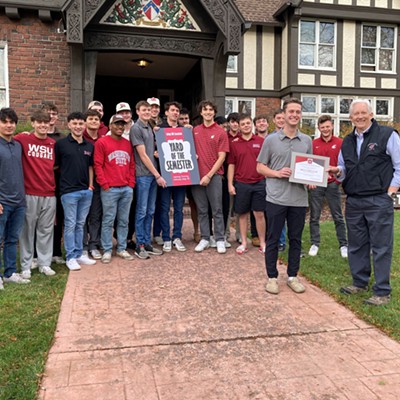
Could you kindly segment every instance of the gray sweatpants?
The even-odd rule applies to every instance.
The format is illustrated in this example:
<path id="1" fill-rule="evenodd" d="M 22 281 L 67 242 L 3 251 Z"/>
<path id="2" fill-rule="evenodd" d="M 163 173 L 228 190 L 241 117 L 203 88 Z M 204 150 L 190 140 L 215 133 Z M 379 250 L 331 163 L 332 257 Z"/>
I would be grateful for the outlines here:
<path id="1" fill-rule="evenodd" d="M 214 226 L 214 236 L 216 241 L 225 241 L 225 229 L 222 208 L 222 179 L 220 175 L 215 174 L 207 186 L 199 186 L 201 185 L 192 186 L 192 193 L 197 207 L 201 238 L 206 240 L 210 240 L 210 231 L 208 215 L 208 205 L 210 204 L 212 211 Z"/>
<path id="2" fill-rule="evenodd" d="M 49 197 L 26 195 L 26 202 L 27 206 L 24 224 L 20 237 L 20 262 L 22 271 L 30 270 L 34 253 L 34 242 L 36 233 L 36 248 L 39 266 L 50 266 L 52 260 L 54 227 L 56 207 L 56 197 Z"/>

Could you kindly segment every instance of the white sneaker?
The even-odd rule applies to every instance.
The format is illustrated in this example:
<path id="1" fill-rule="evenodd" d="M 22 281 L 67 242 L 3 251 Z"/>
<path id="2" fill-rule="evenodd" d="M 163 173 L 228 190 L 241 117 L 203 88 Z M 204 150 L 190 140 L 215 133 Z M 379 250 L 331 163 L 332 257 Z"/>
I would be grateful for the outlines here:
<path id="1" fill-rule="evenodd" d="M 222 254 L 226 253 L 225 241 L 218 241 L 216 242 L 217 252 L 220 254 Z"/>
<path id="2" fill-rule="evenodd" d="M 101 259 L 101 262 L 106 264 L 111 263 L 112 255 L 110 251 L 105 251 Z"/>
<path id="3" fill-rule="evenodd" d="M 163 245 L 163 251 L 167 252 L 171 252 L 172 248 L 172 242 L 170 241 L 165 241 Z"/>
<path id="4" fill-rule="evenodd" d="M 216 248 L 217 246 L 217 244 L 213 236 L 210 236 L 210 240 L 209 243 L 211 248 Z"/>
<path id="5" fill-rule="evenodd" d="M 0 278 L 0 290 L 4 290 L 3 281 L 1 277 Z"/>
<path id="6" fill-rule="evenodd" d="M 197 252 L 201 252 L 206 249 L 210 247 L 210 242 L 208 240 L 202 239 L 201 239 L 199 243 L 195 248 L 196 253 Z"/>
<path id="7" fill-rule="evenodd" d="M 26 284 L 30 283 L 30 280 L 28 279 L 24 279 L 21 275 L 17 273 L 13 273 L 10 277 L 4 277 L 3 279 L 4 283 L 13 283 L 22 284 Z"/>
<path id="8" fill-rule="evenodd" d="M 30 269 L 32 270 L 38 268 L 37 258 L 33 258 L 32 260 L 31 267 Z"/>
<path id="9" fill-rule="evenodd" d="M 186 247 L 183 244 L 180 238 L 176 238 L 175 240 L 174 238 L 173 244 L 175 247 L 179 252 L 183 252 L 186 251 Z"/>
<path id="10" fill-rule="evenodd" d="M 317 255 L 319 250 L 319 247 L 315 245 L 312 245 L 310 248 L 309 252 L 309 256 L 313 256 L 313 257 Z"/>
<path id="11" fill-rule="evenodd" d="M 340 249 L 341 257 L 344 258 L 348 258 L 348 247 L 346 246 L 341 246 Z"/>
<path id="12" fill-rule="evenodd" d="M 96 264 L 96 261 L 91 259 L 86 255 L 82 253 L 82 255 L 76 259 L 76 260 L 78 264 L 87 265 L 92 265 Z"/>
<path id="13" fill-rule="evenodd" d="M 164 243 L 164 242 L 161 236 L 156 236 L 155 235 L 154 240 L 158 246 L 159 244 L 161 247 Z"/>
<path id="14" fill-rule="evenodd" d="M 231 248 L 232 246 L 230 242 L 226 239 L 225 240 L 225 248 Z"/>
<path id="15" fill-rule="evenodd" d="M 95 249 L 94 249 L 90 251 L 90 254 L 93 259 L 98 260 L 102 258 L 102 256 L 99 250 Z"/>
<path id="16" fill-rule="evenodd" d="M 82 269 L 81 268 L 76 259 L 72 258 L 72 259 L 66 261 L 66 264 L 69 269 L 69 270 L 73 271 L 78 270 Z"/>
<path id="17" fill-rule="evenodd" d="M 65 261 L 62 257 L 58 256 L 53 256 L 52 258 L 52 262 L 57 264 L 58 265 L 64 265 L 66 262 Z"/>
<path id="18" fill-rule="evenodd" d="M 133 255 L 131 255 L 127 250 L 123 250 L 121 251 L 116 253 L 118 257 L 119 257 L 125 260 L 132 260 L 134 259 Z"/>
<path id="19" fill-rule="evenodd" d="M 43 267 L 39 267 L 39 272 L 42 273 L 47 276 L 52 276 L 56 274 L 56 272 L 55 271 L 50 268 L 52 267 L 46 266 L 41 266 Z"/>
<path id="20" fill-rule="evenodd" d="M 25 271 L 21 271 L 20 276 L 21 274 L 22 278 L 30 280 L 28 279 L 31 279 L 31 270 L 23 270 Z"/>

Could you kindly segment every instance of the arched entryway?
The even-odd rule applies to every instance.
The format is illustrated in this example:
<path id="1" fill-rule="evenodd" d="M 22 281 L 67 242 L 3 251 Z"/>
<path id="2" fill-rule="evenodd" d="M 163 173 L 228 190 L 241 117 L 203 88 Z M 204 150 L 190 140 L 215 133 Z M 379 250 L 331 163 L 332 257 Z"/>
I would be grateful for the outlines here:
<path id="1" fill-rule="evenodd" d="M 95 97 L 105 103 L 106 111 L 120 101 L 129 101 L 132 107 L 137 100 L 156 95 L 164 99 L 174 98 L 193 111 L 199 100 L 206 98 L 213 98 L 222 110 L 224 106 L 226 63 L 229 54 L 237 54 L 241 47 L 243 19 L 233 3 L 220 0 L 209 1 L 159 0 L 155 2 L 123 0 L 118 1 L 112 0 L 73 0 L 66 11 L 67 39 L 71 44 L 72 52 L 72 81 L 71 98 L 72 108 L 82 109 Z M 196 29 L 178 29 L 170 26 L 164 21 L 158 25 L 149 23 L 145 24 L 143 13 L 150 4 L 159 6 L 159 11 L 167 7 L 177 7 L 177 16 L 191 17 Z M 132 60 L 144 58 L 152 62 L 149 67 L 140 70 Z M 131 23 L 121 24 L 123 16 L 142 14 L 141 18 Z M 117 17 L 110 18 L 113 12 Z M 133 11 L 128 7 L 136 7 Z"/>
<path id="2" fill-rule="evenodd" d="M 115 111 L 115 105 L 122 101 L 127 102 L 133 107 L 140 100 L 153 96 L 159 98 L 162 105 L 171 100 L 179 101 L 194 115 L 196 104 L 201 100 L 202 92 L 201 61 L 199 57 L 186 57 L 182 56 L 132 52 L 120 53 L 99 53 L 97 57 L 96 76 L 94 84 L 93 98 L 100 100 L 105 107 L 106 117 Z M 140 60 L 145 60 L 150 64 L 145 67 L 137 66 Z"/>

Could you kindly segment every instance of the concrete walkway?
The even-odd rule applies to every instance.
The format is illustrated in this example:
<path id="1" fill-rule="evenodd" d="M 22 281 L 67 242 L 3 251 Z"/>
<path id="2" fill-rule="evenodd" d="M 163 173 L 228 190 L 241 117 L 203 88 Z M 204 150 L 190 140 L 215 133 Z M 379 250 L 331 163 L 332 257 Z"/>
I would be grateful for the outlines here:
<path id="1" fill-rule="evenodd" d="M 356 317 L 317 288 L 308 284 L 305 294 L 296 295 L 286 285 L 284 267 L 280 266 L 281 293 L 277 296 L 269 295 L 264 291 L 266 279 L 263 258 L 254 247 L 245 255 L 237 256 L 233 248 L 225 255 L 218 255 L 213 248 L 201 254 L 193 253 L 194 242 L 190 240 L 189 221 L 185 221 L 185 241 L 190 249 L 185 253 L 174 252 L 146 260 L 123 261 L 116 258 L 107 266 L 100 263 L 70 274 L 59 318 L 54 344 L 49 355 L 39 397 L 45 400 L 185 400 L 193 399 L 222 400 L 228 399 L 314 400 L 396 400 L 400 399 L 400 345 Z"/>

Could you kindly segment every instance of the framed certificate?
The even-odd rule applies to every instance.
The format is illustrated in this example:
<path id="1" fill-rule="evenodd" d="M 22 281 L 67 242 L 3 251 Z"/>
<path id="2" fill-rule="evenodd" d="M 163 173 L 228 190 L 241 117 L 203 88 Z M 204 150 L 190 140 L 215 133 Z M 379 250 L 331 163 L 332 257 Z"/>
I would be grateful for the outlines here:
<path id="1" fill-rule="evenodd" d="M 162 177 L 166 180 L 168 187 L 175 186 L 194 185 L 198 185 L 200 181 L 198 166 L 192 131 L 190 128 L 176 127 L 178 128 L 161 128 L 155 133 L 159 158 L 160 168 Z"/>
<path id="2" fill-rule="evenodd" d="M 328 175 L 327 169 L 328 169 L 330 161 L 330 157 L 327 157 L 309 154 L 293 152 L 292 154 L 290 167 L 292 171 L 292 174 L 289 179 L 290 182 L 327 187 Z"/>

